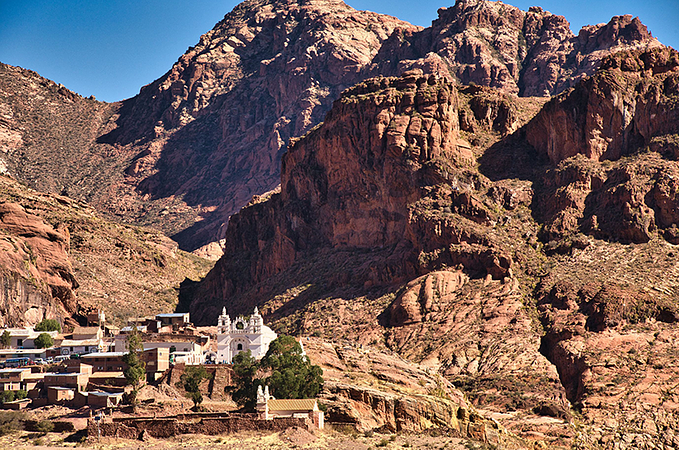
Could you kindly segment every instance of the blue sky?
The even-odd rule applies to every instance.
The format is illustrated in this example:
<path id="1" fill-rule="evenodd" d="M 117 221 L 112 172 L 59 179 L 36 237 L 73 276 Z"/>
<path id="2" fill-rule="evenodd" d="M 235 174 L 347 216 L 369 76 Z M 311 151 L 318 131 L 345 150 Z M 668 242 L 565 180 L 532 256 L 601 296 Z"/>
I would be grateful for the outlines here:
<path id="1" fill-rule="evenodd" d="M 175 0 L 25 0 L 0 0 L 0 61 L 30 69 L 85 96 L 94 95 L 100 100 L 115 101 L 134 96 L 142 86 L 162 76 L 181 55 L 239 2 L 230 0 L 194 0 L 190 2 Z M 631 14 L 638 17 L 662 43 L 679 49 L 679 0 L 650 1 L 606 0 L 517 0 L 505 2 L 525 10 L 534 5 L 567 17 L 575 34 L 583 25 L 608 22 L 613 15 Z M 418 25 L 427 26 L 437 17 L 437 8 L 454 5 L 454 0 L 390 0 L 347 0 L 352 7 L 389 14 Z"/>

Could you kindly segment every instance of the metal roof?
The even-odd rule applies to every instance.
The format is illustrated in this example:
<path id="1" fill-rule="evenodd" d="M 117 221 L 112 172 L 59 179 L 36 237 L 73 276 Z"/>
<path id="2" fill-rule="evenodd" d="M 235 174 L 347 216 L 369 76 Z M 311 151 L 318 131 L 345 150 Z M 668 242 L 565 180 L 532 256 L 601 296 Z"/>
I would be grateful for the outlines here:
<path id="1" fill-rule="evenodd" d="M 99 352 L 95 353 L 91 353 L 87 354 L 81 356 L 81 358 L 85 359 L 97 357 L 119 357 L 123 356 L 123 355 L 128 352 Z"/>
<path id="2" fill-rule="evenodd" d="M 316 403 L 316 399 L 276 399 L 274 400 L 268 400 L 269 411 L 310 411 L 314 410 Z"/>

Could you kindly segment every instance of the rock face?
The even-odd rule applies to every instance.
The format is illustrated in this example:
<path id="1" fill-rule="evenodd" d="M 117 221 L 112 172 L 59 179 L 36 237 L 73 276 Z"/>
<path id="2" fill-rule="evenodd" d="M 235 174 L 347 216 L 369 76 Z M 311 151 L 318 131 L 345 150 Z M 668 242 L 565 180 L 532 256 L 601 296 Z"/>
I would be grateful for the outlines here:
<path id="1" fill-rule="evenodd" d="M 129 182 L 137 185 L 140 194 L 163 198 L 181 195 L 187 204 L 209 214 L 209 219 L 198 223 L 174 238 L 192 249 L 216 238 L 220 226 L 255 194 L 260 194 L 274 188 L 279 183 L 280 157 L 289 138 L 301 135 L 320 121 L 340 92 L 364 78 L 361 70 L 373 57 L 385 39 L 398 27 L 410 29 L 415 27 L 391 17 L 355 10 L 340 1 L 315 0 L 310 2 L 250 0 L 240 4 L 183 56 L 166 75 L 140 91 L 139 95 L 123 103 L 117 128 L 107 139 L 124 144 L 147 139 L 127 171 Z"/>
<path id="2" fill-rule="evenodd" d="M 29 214 L 17 203 L 0 203 L 0 233 L 2 233 L 2 250 L 0 250 L 0 261 L 2 285 L 0 292 L 0 307 L 3 326 L 33 325 L 45 318 L 57 319 L 74 314 L 77 310 L 74 291 L 78 286 L 68 257 L 69 243 L 68 230 L 63 228 L 57 230 L 35 215 Z"/>
<path id="3" fill-rule="evenodd" d="M 66 194 L 130 222 L 160 227 L 190 251 L 223 237 L 222 225 L 253 196 L 270 190 L 279 183 L 280 157 L 289 138 L 300 135 L 320 121 L 340 92 L 366 77 L 360 70 L 371 61 L 384 40 L 398 27 L 415 28 L 393 17 L 353 9 L 340 1 L 275 1 L 250 0 L 239 5 L 183 55 L 166 75 L 144 88 L 134 98 L 110 105 L 83 98 L 29 71 L 2 65 L 0 104 L 0 143 L 11 150 L 3 162 L 8 172 L 27 181 L 40 190 Z M 45 159 L 55 145 L 61 150 L 59 159 Z M 20 129 L 23 122 L 31 122 L 31 130 Z M 50 167 L 50 177 L 44 175 L 44 167 Z"/>
<path id="4" fill-rule="evenodd" d="M 573 89 L 551 100 L 526 128 L 526 139 L 557 166 L 546 175 L 544 183 L 548 187 L 544 219 L 549 225 L 548 231 L 556 235 L 577 231 L 601 237 L 619 239 L 625 242 L 647 242 L 658 232 L 671 242 L 677 242 L 677 223 L 674 173 L 676 169 L 677 136 L 679 132 L 679 111 L 674 100 L 679 92 L 679 53 L 667 48 L 641 52 L 618 54 L 604 60 L 601 71 Z M 644 147 L 654 150 L 650 154 L 625 160 L 620 157 L 632 155 Z M 613 161 L 603 166 L 599 161 Z"/>
<path id="5" fill-rule="evenodd" d="M 459 137 L 457 94 L 451 83 L 434 76 L 423 76 L 421 71 L 414 70 L 399 78 L 374 78 L 344 92 L 322 125 L 292 145 L 283 159 L 281 190 L 266 201 L 251 206 L 232 217 L 227 233 L 225 254 L 203 285 L 190 309 L 197 322 L 208 321 L 220 307 L 213 299 L 227 299 L 286 269 L 294 262 L 321 248 L 337 250 L 384 249 L 392 254 L 383 264 L 351 281 L 367 285 L 385 285 L 415 275 L 429 266 L 463 264 L 468 267 L 501 278 L 510 272 L 511 257 L 503 252 L 482 232 L 460 229 L 450 214 L 454 211 L 482 228 L 492 222 L 492 214 L 470 189 L 469 169 L 475 160 L 468 143 Z"/>
<path id="6" fill-rule="evenodd" d="M 34 191 L 6 176 L 0 176 L 0 229 L 2 248 L 0 259 L 2 286 L 0 290 L 0 305 L 2 325 L 17 326 L 32 325 L 46 317 L 62 320 L 69 324 L 93 310 L 102 310 L 110 323 L 124 324 L 130 316 L 172 310 L 176 301 L 175 290 L 186 277 L 197 279 L 211 268 L 210 262 L 178 250 L 177 244 L 157 231 L 117 224 L 104 219 L 90 206 L 66 197 Z"/>
<path id="7" fill-rule="evenodd" d="M 431 26 L 421 31 L 399 30 L 384 44 L 374 61 L 373 72 L 381 74 L 398 74 L 414 66 L 432 73 L 449 74 L 464 84 L 474 84 L 498 88 L 507 93 L 529 96 L 547 96 L 554 95 L 572 86 L 596 70 L 605 56 L 623 50 L 661 47 L 638 19 L 631 16 L 616 16 L 607 24 L 585 27 L 575 36 L 565 18 L 532 6 L 527 13 L 506 3 L 482 0 L 458 0 L 453 7 L 438 9 L 439 17 Z"/>
<path id="8" fill-rule="evenodd" d="M 614 448 L 614 442 L 673 442 L 658 430 L 678 430 L 674 396 L 669 395 L 673 369 L 671 345 L 679 317 L 676 301 L 676 225 L 674 195 L 676 130 L 674 85 L 676 52 L 666 48 L 613 55 L 594 75 L 547 103 L 531 103 L 479 86 L 457 88 L 446 81 L 413 69 L 400 78 L 372 78 L 343 93 L 324 123 L 292 144 L 284 157 L 280 190 L 258 198 L 231 219 L 226 236 L 226 254 L 201 284 L 186 292 L 183 305 L 208 321 L 223 304 L 235 313 L 250 311 L 255 304 L 282 332 L 350 339 L 360 344 L 387 348 L 438 372 L 464 391 L 479 412 L 497 418 L 510 430 L 553 447 Z M 359 399 L 378 409 L 393 404 L 389 398 L 341 384 L 328 385 L 334 399 Z M 625 137 L 618 137 L 603 116 L 616 118 L 619 104 L 627 105 Z M 572 404 L 584 415 L 584 432 L 578 432 L 572 425 Z M 347 402 L 344 413 L 371 421 L 369 407 L 361 414 Z"/>
<path id="9" fill-rule="evenodd" d="M 142 88 L 137 96 L 113 105 L 82 98 L 32 72 L 4 65 L 0 67 L 0 146 L 7 150 L 0 162 L 0 170 L 29 183 L 32 187 L 85 201 L 119 220 L 159 228 L 189 250 L 215 258 L 223 251 L 215 243 L 224 239 L 227 219 L 253 197 L 273 189 L 279 182 L 280 160 L 290 139 L 300 136 L 319 123 L 343 90 L 373 75 L 400 75 L 412 67 L 467 83 L 501 88 L 505 94 L 548 95 L 562 91 L 595 70 L 604 56 L 621 49 L 659 46 L 638 20 L 627 16 L 616 17 L 607 25 L 587 27 L 574 37 L 564 19 L 533 7 L 527 13 L 499 2 L 461 1 L 442 11 L 432 26 L 423 30 L 391 17 L 353 9 L 338 0 L 249 0 L 240 4 L 188 50 L 163 77 Z M 474 124 L 463 122 L 466 131 Z"/>
<path id="10" fill-rule="evenodd" d="M 312 363 L 322 366 L 325 381 L 321 399 L 327 407 L 326 420 L 334 423 L 354 424 L 360 431 L 379 430 L 393 432 L 423 432 L 431 428 L 451 429 L 460 435 L 493 445 L 515 444 L 517 440 L 513 438 L 495 422 L 483 419 L 473 407 L 467 403 L 461 392 L 439 375 L 430 373 L 427 369 L 402 359 L 399 355 L 382 352 L 368 346 L 360 346 L 352 342 L 330 343 L 317 339 L 305 339 L 303 344 Z"/>

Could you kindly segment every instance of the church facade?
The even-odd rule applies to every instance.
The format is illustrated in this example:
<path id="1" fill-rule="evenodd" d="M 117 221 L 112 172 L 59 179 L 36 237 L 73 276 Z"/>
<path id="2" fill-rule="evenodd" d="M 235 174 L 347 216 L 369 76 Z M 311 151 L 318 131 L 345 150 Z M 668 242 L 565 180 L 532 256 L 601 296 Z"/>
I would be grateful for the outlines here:
<path id="1" fill-rule="evenodd" d="M 253 357 L 259 359 L 265 356 L 271 342 L 277 338 L 277 334 L 268 327 L 263 324 L 263 319 L 255 306 L 254 312 L 247 321 L 242 315 L 232 321 L 226 313 L 226 308 L 223 308 L 222 313 L 218 319 L 217 342 L 217 363 L 232 363 L 233 357 L 243 351 L 250 350 Z"/>

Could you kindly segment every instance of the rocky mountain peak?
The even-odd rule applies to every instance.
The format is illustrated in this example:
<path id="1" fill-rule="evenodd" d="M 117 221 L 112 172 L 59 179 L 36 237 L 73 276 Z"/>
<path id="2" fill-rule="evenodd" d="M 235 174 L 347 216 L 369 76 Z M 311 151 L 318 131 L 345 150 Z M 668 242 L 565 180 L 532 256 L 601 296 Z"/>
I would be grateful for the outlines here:
<path id="1" fill-rule="evenodd" d="M 533 6 L 526 12 L 507 4 L 485 0 L 458 0 L 453 7 L 438 9 L 439 16 L 429 28 L 388 40 L 374 61 L 374 72 L 398 74 L 412 66 L 448 74 L 464 84 L 475 84 L 499 88 L 507 93 L 525 96 L 547 96 L 554 95 L 574 85 L 581 79 L 594 73 L 603 57 L 616 51 L 661 46 L 650 34 L 639 20 L 630 16 L 615 16 L 609 23 L 584 27 L 575 37 L 566 18 Z"/>

